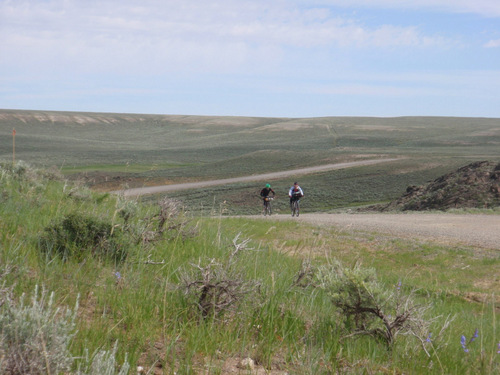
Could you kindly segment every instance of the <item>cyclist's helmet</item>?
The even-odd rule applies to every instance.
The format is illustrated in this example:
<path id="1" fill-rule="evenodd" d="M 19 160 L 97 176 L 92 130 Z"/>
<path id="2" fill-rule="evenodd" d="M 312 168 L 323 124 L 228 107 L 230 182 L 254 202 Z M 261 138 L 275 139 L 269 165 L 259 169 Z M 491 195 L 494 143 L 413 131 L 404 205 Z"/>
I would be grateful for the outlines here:
<path id="1" fill-rule="evenodd" d="M 269 184 L 270 183 L 266 184 L 266 186 L 264 187 L 269 188 L 272 186 Z"/>

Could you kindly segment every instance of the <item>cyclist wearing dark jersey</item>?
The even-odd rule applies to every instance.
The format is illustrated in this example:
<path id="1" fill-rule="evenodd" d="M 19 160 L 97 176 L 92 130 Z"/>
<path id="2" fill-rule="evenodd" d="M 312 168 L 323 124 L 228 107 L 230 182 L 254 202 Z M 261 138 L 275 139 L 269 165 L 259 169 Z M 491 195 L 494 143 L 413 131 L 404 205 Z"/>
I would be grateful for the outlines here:
<path id="1" fill-rule="evenodd" d="M 272 189 L 270 184 L 266 184 L 266 186 L 261 190 L 260 195 L 263 199 L 267 197 L 272 193 L 273 198 L 275 195 L 275 193 L 273 189 Z"/>
<path id="2" fill-rule="evenodd" d="M 263 212 L 265 215 L 266 205 L 266 198 L 268 198 L 272 192 L 273 199 L 275 195 L 275 193 L 273 189 L 272 189 L 270 184 L 269 183 L 261 190 L 260 195 L 262 197 L 263 203 Z"/>

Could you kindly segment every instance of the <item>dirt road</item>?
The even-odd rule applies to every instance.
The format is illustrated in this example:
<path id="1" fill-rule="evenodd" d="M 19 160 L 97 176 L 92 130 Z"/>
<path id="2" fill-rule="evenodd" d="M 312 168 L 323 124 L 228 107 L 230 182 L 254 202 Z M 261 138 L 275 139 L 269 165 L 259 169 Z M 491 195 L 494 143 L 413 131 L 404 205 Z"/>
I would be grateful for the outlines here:
<path id="1" fill-rule="evenodd" d="M 279 220 L 299 220 L 318 225 L 325 225 L 334 226 L 346 231 L 363 231 L 383 233 L 399 238 L 416 238 L 433 242 L 449 244 L 465 245 L 483 248 L 500 250 L 500 215 L 499 215 L 420 213 L 382 214 L 378 213 L 360 214 L 301 214 L 299 218 L 292 218 L 287 215 L 277 215 L 269 218 Z"/>
<path id="2" fill-rule="evenodd" d="M 116 191 L 113 193 L 119 193 L 125 196 L 137 196 L 189 189 L 208 187 L 234 183 L 254 181 L 262 181 L 276 179 L 286 177 L 298 176 L 311 173 L 342 169 L 359 166 L 364 166 L 388 162 L 399 160 L 395 158 L 386 158 L 384 159 L 375 159 L 341 163 L 329 164 L 319 166 L 297 169 L 270 173 L 239 177 L 224 179 L 204 181 L 189 183 L 176 184 L 137 188 L 129 189 L 121 191 Z"/>

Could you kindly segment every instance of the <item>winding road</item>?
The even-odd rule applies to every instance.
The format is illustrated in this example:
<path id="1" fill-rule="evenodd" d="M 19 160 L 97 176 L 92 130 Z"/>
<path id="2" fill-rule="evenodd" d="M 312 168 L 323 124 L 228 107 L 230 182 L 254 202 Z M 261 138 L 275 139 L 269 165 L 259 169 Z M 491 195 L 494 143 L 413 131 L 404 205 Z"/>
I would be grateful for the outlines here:
<path id="1" fill-rule="evenodd" d="M 332 170 L 342 169 L 360 166 L 366 166 L 400 160 L 396 158 L 386 158 L 382 159 L 374 159 L 323 165 L 277 172 L 238 177 L 223 179 L 203 181 L 188 183 L 153 186 L 129 189 L 112 192 L 126 196 L 137 196 L 190 189 L 201 188 L 242 182 L 261 181 L 301 175 Z"/>

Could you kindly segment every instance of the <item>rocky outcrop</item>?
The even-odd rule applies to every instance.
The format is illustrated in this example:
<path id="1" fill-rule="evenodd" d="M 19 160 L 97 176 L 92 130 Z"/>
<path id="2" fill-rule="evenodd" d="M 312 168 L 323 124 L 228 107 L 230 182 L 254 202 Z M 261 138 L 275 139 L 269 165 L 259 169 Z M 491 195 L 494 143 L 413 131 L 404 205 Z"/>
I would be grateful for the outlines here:
<path id="1" fill-rule="evenodd" d="M 440 177 L 433 181 L 425 185 L 419 186 L 409 186 L 404 194 L 398 199 L 386 205 L 379 205 L 370 208 L 379 211 L 391 211 L 398 210 L 402 211 L 411 210 L 415 211 L 434 210 L 446 210 L 452 208 L 488 208 L 500 206 L 500 163 L 488 161 L 479 161 L 460 168 L 453 172 Z"/>

